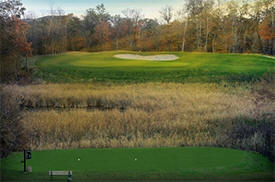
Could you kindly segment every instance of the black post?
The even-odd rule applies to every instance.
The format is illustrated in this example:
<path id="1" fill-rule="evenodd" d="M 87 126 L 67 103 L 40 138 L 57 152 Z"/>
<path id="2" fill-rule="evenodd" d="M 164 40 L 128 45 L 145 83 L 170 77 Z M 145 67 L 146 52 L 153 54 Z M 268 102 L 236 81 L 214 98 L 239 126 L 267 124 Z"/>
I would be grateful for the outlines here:
<path id="1" fill-rule="evenodd" d="M 26 58 L 26 66 L 25 64 L 26 68 L 26 72 L 29 72 L 29 67 L 28 56 L 27 54 L 25 60 Z"/>
<path id="2" fill-rule="evenodd" d="M 26 150 L 24 148 L 24 172 L 26 172 Z"/>

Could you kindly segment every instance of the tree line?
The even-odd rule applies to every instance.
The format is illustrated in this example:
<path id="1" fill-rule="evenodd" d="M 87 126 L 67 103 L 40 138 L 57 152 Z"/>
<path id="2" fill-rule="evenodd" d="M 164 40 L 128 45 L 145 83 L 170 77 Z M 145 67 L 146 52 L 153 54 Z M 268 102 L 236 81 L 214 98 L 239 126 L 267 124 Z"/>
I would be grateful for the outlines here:
<path id="1" fill-rule="evenodd" d="M 77 51 L 81 50 L 94 51 L 117 50 L 122 49 L 140 51 L 195 51 L 216 52 L 239 53 L 249 52 L 275 55 L 275 0 L 258 0 L 250 1 L 244 0 L 241 2 L 238 0 L 225 1 L 219 0 L 184 0 L 182 9 L 178 10 L 173 10 L 172 6 L 165 6 L 159 11 L 160 20 L 144 18 L 141 10 L 135 9 L 126 9 L 122 11 L 122 15 L 110 15 L 106 10 L 103 4 L 87 10 L 81 19 L 70 14 L 65 16 L 60 10 L 53 11 L 51 15 L 47 17 L 25 20 L 31 25 L 27 35 L 29 41 L 33 43 L 34 54 L 53 54 L 66 51 Z"/>

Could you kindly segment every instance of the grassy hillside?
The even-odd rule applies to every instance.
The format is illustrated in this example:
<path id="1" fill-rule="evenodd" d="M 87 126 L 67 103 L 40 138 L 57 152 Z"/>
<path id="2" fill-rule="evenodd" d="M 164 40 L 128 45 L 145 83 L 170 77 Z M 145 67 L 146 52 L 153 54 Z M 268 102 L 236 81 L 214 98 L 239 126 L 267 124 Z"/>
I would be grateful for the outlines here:
<path id="1" fill-rule="evenodd" d="M 22 172 L 24 166 L 20 162 L 22 159 L 22 153 L 13 153 L 9 158 L 2 161 L 3 180 L 16 180 L 21 179 L 20 181 L 28 180 L 39 181 L 43 180 L 47 181 L 51 178 L 47 175 L 49 170 L 73 170 L 73 181 L 98 179 L 105 180 L 159 180 L 168 180 L 199 179 L 239 180 L 266 179 L 272 179 L 272 163 L 265 158 L 256 153 L 252 153 L 236 150 L 218 148 L 200 147 L 182 147 L 178 148 L 167 148 L 141 149 L 93 149 L 71 150 L 61 150 L 39 151 L 33 152 L 33 158 L 27 161 L 29 165 L 33 167 L 33 173 L 25 175 Z M 66 177 L 57 177 L 53 178 L 65 181 Z"/>
<path id="2" fill-rule="evenodd" d="M 125 60 L 112 57 L 117 54 L 130 53 L 136 53 L 121 51 L 119 52 L 101 52 L 97 53 L 77 52 L 71 52 L 54 56 L 47 56 L 35 57 L 36 63 L 40 71 L 36 75 L 45 80 L 51 82 L 77 82 L 98 81 L 121 82 L 125 83 L 148 82 L 160 81 L 161 82 L 221 82 L 219 81 L 239 82 L 254 81 L 259 79 L 265 74 L 267 74 L 274 70 L 275 66 L 275 60 L 270 58 L 264 57 L 257 55 L 223 54 L 193 53 L 172 53 L 179 57 L 179 59 L 175 61 L 163 61 Z M 158 53 L 141 53 L 145 55 L 160 54 Z"/>

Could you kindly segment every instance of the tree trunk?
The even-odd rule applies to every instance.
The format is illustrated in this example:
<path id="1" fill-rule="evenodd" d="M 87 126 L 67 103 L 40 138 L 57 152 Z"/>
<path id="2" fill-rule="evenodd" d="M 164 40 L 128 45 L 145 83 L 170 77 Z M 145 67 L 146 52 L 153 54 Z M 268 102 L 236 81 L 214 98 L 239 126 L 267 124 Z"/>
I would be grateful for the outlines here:
<path id="1" fill-rule="evenodd" d="M 238 44 L 237 29 L 236 27 L 237 27 L 236 19 L 234 19 L 234 52 L 235 54 L 238 50 L 236 49 L 239 47 Z"/>
<path id="2" fill-rule="evenodd" d="M 199 27 L 199 33 L 198 46 L 198 51 L 200 49 L 201 45 L 202 29 L 201 22 L 200 20 L 199 24 L 200 22 Z"/>
<path id="3" fill-rule="evenodd" d="M 120 49 L 119 48 L 118 37 L 116 37 L 116 50 Z"/>
<path id="4" fill-rule="evenodd" d="M 197 32 L 197 50 L 199 50 L 200 46 L 200 32 L 199 25 L 197 22 L 196 26 Z"/>
<path id="5" fill-rule="evenodd" d="M 232 51 L 231 52 L 235 53 L 235 18 L 233 18 L 232 24 L 232 28 L 231 37 L 233 40 L 232 47 Z"/>
<path id="6" fill-rule="evenodd" d="M 233 39 L 234 35 L 234 21 L 233 19 L 232 26 L 232 35 L 231 35 Z M 234 41 L 232 44 L 232 52 L 236 51 L 234 49 Z"/>
<path id="7" fill-rule="evenodd" d="M 207 52 L 208 42 L 208 33 L 209 35 L 208 28 L 208 18 L 207 16 L 206 27 L 206 39 L 205 48 L 205 52 Z"/>
<path id="8" fill-rule="evenodd" d="M 199 38 L 198 25 L 198 21 L 196 25 L 196 29 L 197 33 L 196 31 L 197 35 L 197 50 L 199 46 Z"/>
<path id="9" fill-rule="evenodd" d="M 185 40 L 184 39 L 186 38 L 183 38 L 181 51 L 184 52 L 185 46 Z"/>
<path id="10" fill-rule="evenodd" d="M 200 20 L 200 30 L 199 43 L 199 49 L 201 47 L 201 43 L 202 33 L 202 25 Z"/>
<path id="11" fill-rule="evenodd" d="M 185 40 L 188 23 L 188 20 L 185 22 L 184 33 L 182 41 L 182 52 L 184 52 L 185 48 Z"/>
<path id="12" fill-rule="evenodd" d="M 214 54 L 215 50 L 215 40 L 216 36 L 215 34 L 212 40 L 212 51 Z"/>

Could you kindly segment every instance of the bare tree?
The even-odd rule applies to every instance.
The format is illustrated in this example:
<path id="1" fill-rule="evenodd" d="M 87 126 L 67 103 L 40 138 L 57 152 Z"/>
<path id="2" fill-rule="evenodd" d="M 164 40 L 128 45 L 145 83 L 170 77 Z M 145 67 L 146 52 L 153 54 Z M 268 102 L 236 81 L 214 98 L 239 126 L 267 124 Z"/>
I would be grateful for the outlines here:
<path id="1" fill-rule="evenodd" d="M 182 52 L 186 51 L 185 50 L 185 48 L 186 34 L 188 26 L 188 21 L 189 21 L 187 17 L 184 24 L 184 31 L 182 43 Z"/>
<path id="2" fill-rule="evenodd" d="M 182 42 L 182 46 L 181 51 L 184 52 L 185 48 L 186 35 L 188 27 L 188 24 L 189 18 L 187 14 L 186 8 L 185 7 L 183 8 L 180 10 L 179 10 L 177 14 L 178 14 L 178 19 L 182 20 L 181 22 L 183 25 L 184 26 L 183 31 Z"/>
<path id="3" fill-rule="evenodd" d="M 29 20 L 35 20 L 37 17 L 35 13 L 36 12 L 30 11 L 26 12 L 24 15 L 24 19 Z"/>
<path id="4" fill-rule="evenodd" d="M 207 52 L 208 43 L 209 29 L 209 25 L 208 24 L 209 20 L 207 16 L 206 19 L 206 38 L 205 47 L 205 51 Z"/>
<path id="5" fill-rule="evenodd" d="M 170 24 L 171 21 L 173 17 L 173 8 L 171 6 L 165 5 L 167 6 L 163 7 L 160 11 L 161 18 L 168 24 Z"/>
<path id="6" fill-rule="evenodd" d="M 123 15 L 127 18 L 126 19 L 130 20 L 131 25 L 130 26 L 130 33 L 131 33 L 133 37 L 131 42 L 130 45 L 133 49 L 136 49 L 137 40 L 137 36 L 141 28 L 140 21 L 143 17 L 141 10 L 137 9 L 126 9 L 122 11 Z"/>

